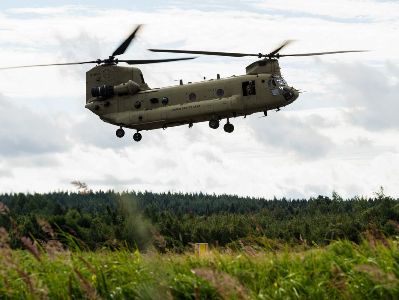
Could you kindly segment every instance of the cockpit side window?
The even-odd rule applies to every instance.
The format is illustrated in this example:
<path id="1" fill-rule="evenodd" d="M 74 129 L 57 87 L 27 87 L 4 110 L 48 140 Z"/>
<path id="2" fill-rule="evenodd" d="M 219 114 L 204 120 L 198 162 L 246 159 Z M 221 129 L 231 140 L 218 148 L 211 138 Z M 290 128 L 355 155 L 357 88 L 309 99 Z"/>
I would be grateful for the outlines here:
<path id="1" fill-rule="evenodd" d="M 274 78 L 272 78 L 268 81 L 268 85 L 270 89 L 276 88 L 277 86 L 276 82 Z"/>
<path id="2" fill-rule="evenodd" d="M 278 83 L 277 78 L 273 77 L 271 77 L 268 82 L 268 87 L 270 91 L 273 96 L 278 96 L 280 94 L 279 91 Z"/>

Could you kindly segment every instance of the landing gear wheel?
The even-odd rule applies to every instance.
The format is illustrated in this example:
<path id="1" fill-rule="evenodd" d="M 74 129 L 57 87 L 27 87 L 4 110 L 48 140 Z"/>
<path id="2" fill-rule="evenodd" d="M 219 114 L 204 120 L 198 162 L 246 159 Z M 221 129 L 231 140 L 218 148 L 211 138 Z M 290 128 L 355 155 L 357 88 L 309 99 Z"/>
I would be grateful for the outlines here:
<path id="1" fill-rule="evenodd" d="M 136 132 L 133 136 L 134 141 L 138 142 L 142 139 L 142 135 L 138 132 Z"/>
<path id="2" fill-rule="evenodd" d="M 224 131 L 228 133 L 232 133 L 234 130 L 234 125 L 230 123 L 226 123 L 224 126 Z"/>
<path id="3" fill-rule="evenodd" d="M 122 138 L 125 134 L 125 131 L 121 128 L 120 128 L 116 130 L 116 135 L 118 138 Z"/>
<path id="4" fill-rule="evenodd" d="M 213 119 L 209 121 L 209 127 L 213 129 L 217 129 L 219 126 L 219 120 Z"/>

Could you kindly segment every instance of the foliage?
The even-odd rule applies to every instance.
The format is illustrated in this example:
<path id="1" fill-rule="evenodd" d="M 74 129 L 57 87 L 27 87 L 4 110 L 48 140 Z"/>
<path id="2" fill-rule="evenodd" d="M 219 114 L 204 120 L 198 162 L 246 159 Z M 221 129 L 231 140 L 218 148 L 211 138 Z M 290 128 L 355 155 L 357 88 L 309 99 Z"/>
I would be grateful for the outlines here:
<path id="1" fill-rule="evenodd" d="M 394 239 L 374 242 L 363 240 L 359 245 L 348 241 L 336 241 L 325 247 L 316 247 L 306 251 L 289 249 L 270 252 L 266 248 L 255 251 L 225 252 L 215 249 L 206 256 L 200 258 L 191 254 L 167 254 L 161 255 L 154 253 L 141 254 L 137 251 L 132 252 L 127 249 L 120 249 L 116 251 L 104 250 L 93 252 L 72 252 L 61 250 L 52 253 L 41 250 L 35 255 L 30 251 L 12 250 L 6 247 L 0 248 L 0 299 L 172 299 L 357 299 L 397 299 L 399 295 L 399 262 L 398 243 Z"/>
<path id="2" fill-rule="evenodd" d="M 12 248 L 22 248 L 20 238 L 25 235 L 45 242 L 52 238 L 40 225 L 41 220 L 49 222 L 58 238 L 67 246 L 70 240 L 61 238 L 63 232 L 72 235 L 77 246 L 83 249 L 116 249 L 123 247 L 145 249 L 153 245 L 162 252 L 171 251 L 181 252 L 190 248 L 192 242 L 206 242 L 216 246 L 230 246 L 235 249 L 244 242 L 263 245 L 262 239 L 272 241 L 278 240 L 291 245 L 326 245 L 335 240 L 344 239 L 359 243 L 366 231 L 380 232 L 384 236 L 397 236 L 399 229 L 399 200 L 385 196 L 382 189 L 372 199 L 361 198 L 343 199 L 335 193 L 330 197 L 321 196 L 308 199 L 275 199 L 271 200 L 225 195 L 166 193 L 159 194 L 148 192 L 141 193 L 131 192 L 117 193 L 112 191 L 75 193 L 57 192 L 45 194 L 8 194 L 0 195 L 0 203 L 9 210 L 0 214 L 0 227 L 4 227 L 10 234 Z"/>

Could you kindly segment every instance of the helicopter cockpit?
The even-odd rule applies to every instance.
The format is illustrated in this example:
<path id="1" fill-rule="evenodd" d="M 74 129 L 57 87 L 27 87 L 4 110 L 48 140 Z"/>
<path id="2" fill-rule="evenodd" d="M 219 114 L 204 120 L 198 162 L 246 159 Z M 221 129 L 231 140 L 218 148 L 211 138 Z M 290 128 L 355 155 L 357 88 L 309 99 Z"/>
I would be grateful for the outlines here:
<path id="1" fill-rule="evenodd" d="M 272 90 L 281 89 L 285 86 L 287 86 L 287 82 L 280 76 L 275 75 L 271 77 L 268 83 L 269 87 L 272 92 L 273 95 L 275 95 Z M 278 92 L 277 90 L 276 92 Z M 278 95 L 277 93 L 276 95 Z"/>
<path id="2" fill-rule="evenodd" d="M 268 86 L 270 91 L 273 96 L 277 96 L 281 95 L 288 101 L 294 101 L 298 96 L 295 90 L 295 89 L 289 87 L 287 83 L 282 76 L 274 75 L 269 79 L 268 84 Z"/>

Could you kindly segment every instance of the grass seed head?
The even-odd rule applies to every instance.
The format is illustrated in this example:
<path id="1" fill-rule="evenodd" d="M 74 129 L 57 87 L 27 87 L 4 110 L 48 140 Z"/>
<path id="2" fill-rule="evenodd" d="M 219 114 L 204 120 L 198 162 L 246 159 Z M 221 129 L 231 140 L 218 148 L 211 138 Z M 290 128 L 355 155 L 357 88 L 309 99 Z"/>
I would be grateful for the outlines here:
<path id="1" fill-rule="evenodd" d="M 97 293 L 96 289 L 92 285 L 81 273 L 79 270 L 75 269 L 74 270 L 74 271 L 77 276 L 79 280 L 80 285 L 82 289 L 86 294 L 86 296 L 90 299 L 94 300 L 95 299 L 100 299 L 100 298 Z"/>
<path id="2" fill-rule="evenodd" d="M 4 215 L 8 215 L 10 211 L 8 207 L 2 202 L 0 202 L 0 214 Z"/>
<path id="3" fill-rule="evenodd" d="M 37 222 L 43 231 L 44 232 L 51 236 L 53 239 L 55 235 L 55 234 L 53 229 L 50 224 L 46 220 L 37 218 Z"/>
<path id="4" fill-rule="evenodd" d="M 65 252 L 65 250 L 61 242 L 57 240 L 49 240 L 44 246 L 45 250 L 51 258 L 54 258 L 57 253 Z"/>
<path id="5" fill-rule="evenodd" d="M 191 271 L 197 276 L 208 281 L 219 293 L 222 299 L 230 299 L 234 298 L 243 299 L 249 299 L 247 292 L 245 288 L 237 279 L 226 273 L 225 273 L 207 268 L 198 268 Z"/>
<path id="6" fill-rule="evenodd" d="M 41 261 L 40 253 L 36 245 L 30 238 L 26 237 L 22 237 L 21 240 L 22 243 L 26 250 L 27 250 L 39 261 Z"/>
<path id="7" fill-rule="evenodd" d="M 374 265 L 367 264 L 363 264 L 361 265 L 355 266 L 355 270 L 359 272 L 366 273 L 375 283 L 380 284 L 396 284 L 399 282 L 398 281 L 393 273 L 389 272 L 387 273 L 380 269 L 378 266 Z"/>
<path id="8" fill-rule="evenodd" d="M 7 249 L 9 248 L 9 244 L 10 240 L 9 235 L 7 231 L 4 227 L 0 227 L 0 249 Z"/>

